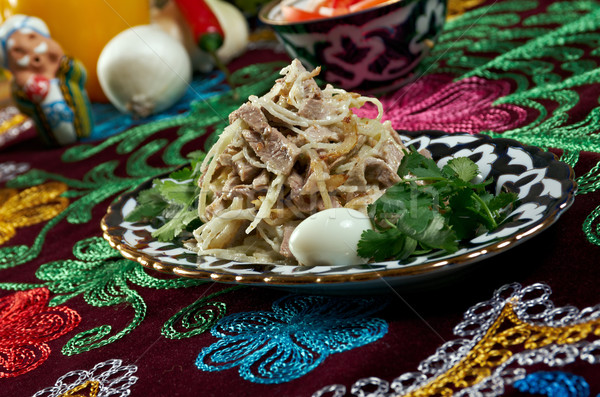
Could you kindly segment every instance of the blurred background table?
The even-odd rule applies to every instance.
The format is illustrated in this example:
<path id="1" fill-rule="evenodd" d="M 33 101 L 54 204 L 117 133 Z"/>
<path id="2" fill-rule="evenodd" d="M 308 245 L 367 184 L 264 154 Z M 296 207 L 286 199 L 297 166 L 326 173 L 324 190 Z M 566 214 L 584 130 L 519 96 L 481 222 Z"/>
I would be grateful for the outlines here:
<path id="1" fill-rule="evenodd" d="M 238 95 L 232 95 L 219 71 L 198 77 L 188 96 L 175 109 L 147 120 L 127 119 L 100 104 L 93 105 L 99 128 L 88 141 L 52 150 L 39 143 L 29 122 L 4 101 L 1 137 L 13 133 L 0 150 L 0 373 L 3 395 L 12 396 L 137 396 L 158 395 L 181 396 L 302 396 L 481 395 L 591 396 L 600 394 L 600 282 L 598 218 L 600 214 L 600 1 L 505 0 L 501 1 L 450 1 L 448 20 L 434 51 L 421 63 L 416 81 L 381 99 L 396 129 L 478 133 L 511 138 L 550 150 L 574 168 L 579 188 L 573 207 L 550 229 L 511 250 L 487 260 L 439 286 L 422 291 L 391 291 L 384 295 L 335 297 L 298 295 L 272 289 L 226 285 L 171 276 L 152 271 L 124 258 L 101 237 L 100 221 L 112 200 L 144 181 L 186 163 L 186 154 L 209 146 L 232 112 L 250 95 L 267 91 L 289 58 L 275 42 L 260 41 L 230 64 Z M 207 365 L 210 352 L 227 360 L 227 365 Z"/>

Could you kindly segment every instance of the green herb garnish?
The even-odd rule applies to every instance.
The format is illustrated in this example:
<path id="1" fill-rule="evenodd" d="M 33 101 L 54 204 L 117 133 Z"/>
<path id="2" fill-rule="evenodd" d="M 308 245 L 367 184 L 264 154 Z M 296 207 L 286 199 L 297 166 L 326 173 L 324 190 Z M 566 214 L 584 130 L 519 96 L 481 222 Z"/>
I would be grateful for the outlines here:
<path id="1" fill-rule="evenodd" d="M 131 222 L 151 219 L 159 216 L 163 217 L 168 221 L 151 234 L 160 241 L 167 242 L 171 241 L 185 230 L 192 230 L 198 226 L 197 200 L 199 189 L 197 182 L 200 176 L 200 166 L 205 156 L 204 152 L 199 151 L 188 154 L 192 164 L 188 167 L 171 172 L 168 179 L 155 179 L 151 188 L 140 192 L 137 198 L 137 206 L 127 216 L 125 220 Z"/>
<path id="2" fill-rule="evenodd" d="M 363 232 L 358 245 L 358 253 L 361 257 L 372 258 L 377 261 L 388 259 L 405 259 L 410 256 L 422 254 L 440 249 L 452 253 L 458 250 L 460 240 L 471 238 L 486 231 L 495 230 L 505 217 L 504 208 L 513 203 L 517 198 L 516 193 L 502 192 L 495 196 L 484 189 L 491 183 L 491 179 L 478 183 L 472 182 L 479 172 L 477 165 L 470 158 L 462 157 L 453 159 L 440 169 L 434 161 L 413 150 L 405 154 L 398 169 L 398 175 L 402 178 L 400 182 L 387 189 L 385 193 L 367 209 L 376 229 Z"/>

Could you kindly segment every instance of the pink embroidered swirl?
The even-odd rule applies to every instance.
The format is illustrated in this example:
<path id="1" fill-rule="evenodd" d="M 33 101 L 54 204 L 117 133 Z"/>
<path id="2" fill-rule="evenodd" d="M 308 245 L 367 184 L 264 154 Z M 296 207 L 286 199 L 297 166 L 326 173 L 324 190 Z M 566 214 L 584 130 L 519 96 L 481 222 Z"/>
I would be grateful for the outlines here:
<path id="1" fill-rule="evenodd" d="M 522 124 L 527 119 L 527 111 L 520 107 L 508 104 L 494 105 L 494 101 L 510 93 L 510 82 L 499 80 L 488 80 L 476 77 L 453 81 L 451 76 L 439 74 L 425 76 L 390 95 L 386 96 L 381 99 L 384 109 L 383 120 L 390 120 L 394 128 L 400 130 L 439 130 L 451 133 L 459 132 L 475 134 L 484 131 L 501 132 L 515 128 Z M 359 116 L 373 118 L 378 114 L 374 106 L 366 106 L 355 111 Z"/>

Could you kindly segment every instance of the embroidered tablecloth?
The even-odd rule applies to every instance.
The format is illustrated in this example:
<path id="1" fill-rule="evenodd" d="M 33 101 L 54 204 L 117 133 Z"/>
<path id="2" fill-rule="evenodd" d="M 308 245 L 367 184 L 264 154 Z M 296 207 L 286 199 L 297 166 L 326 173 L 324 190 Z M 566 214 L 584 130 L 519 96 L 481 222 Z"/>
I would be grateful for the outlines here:
<path id="1" fill-rule="evenodd" d="M 528 241 L 482 262 L 453 279 L 423 291 L 396 291 L 374 296 L 328 296 L 300 295 L 273 289 L 221 284 L 157 273 L 123 257 L 101 237 L 100 221 L 113 199 L 143 182 L 188 162 L 185 154 L 209 147 L 229 116 L 250 94 L 260 95 L 268 89 L 288 59 L 284 53 L 267 48 L 252 49 L 231 64 L 236 92 L 227 90 L 219 73 L 203 77 L 190 98 L 170 114 L 135 123 L 98 105 L 95 110 L 100 123 L 95 140 L 60 149 L 48 149 L 30 137 L 0 151 L 0 394 L 4 396 L 337 396 L 384 396 L 513 395 L 584 396 L 600 394 L 600 247 L 599 219 L 600 206 L 600 1 L 512 0 L 494 1 L 450 1 L 447 24 L 431 54 L 420 64 L 417 81 L 381 99 L 395 129 L 477 133 L 511 138 L 549 150 L 574 168 L 578 187 L 575 203 L 552 227 Z M 433 11 L 438 1 L 429 0 Z"/>

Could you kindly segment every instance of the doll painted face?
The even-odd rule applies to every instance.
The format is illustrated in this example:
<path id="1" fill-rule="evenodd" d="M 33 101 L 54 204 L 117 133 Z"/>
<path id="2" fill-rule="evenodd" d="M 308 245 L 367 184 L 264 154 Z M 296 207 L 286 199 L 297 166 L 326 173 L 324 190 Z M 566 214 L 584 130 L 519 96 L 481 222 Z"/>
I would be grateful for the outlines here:
<path id="1" fill-rule="evenodd" d="M 31 29 L 25 28 L 21 28 L 10 35 L 6 43 L 8 63 L 8 67 L 18 83 L 25 82 L 30 75 L 39 75 L 51 80 L 55 76 L 60 64 L 60 60 L 64 53 L 59 44 L 53 40 Z"/>

